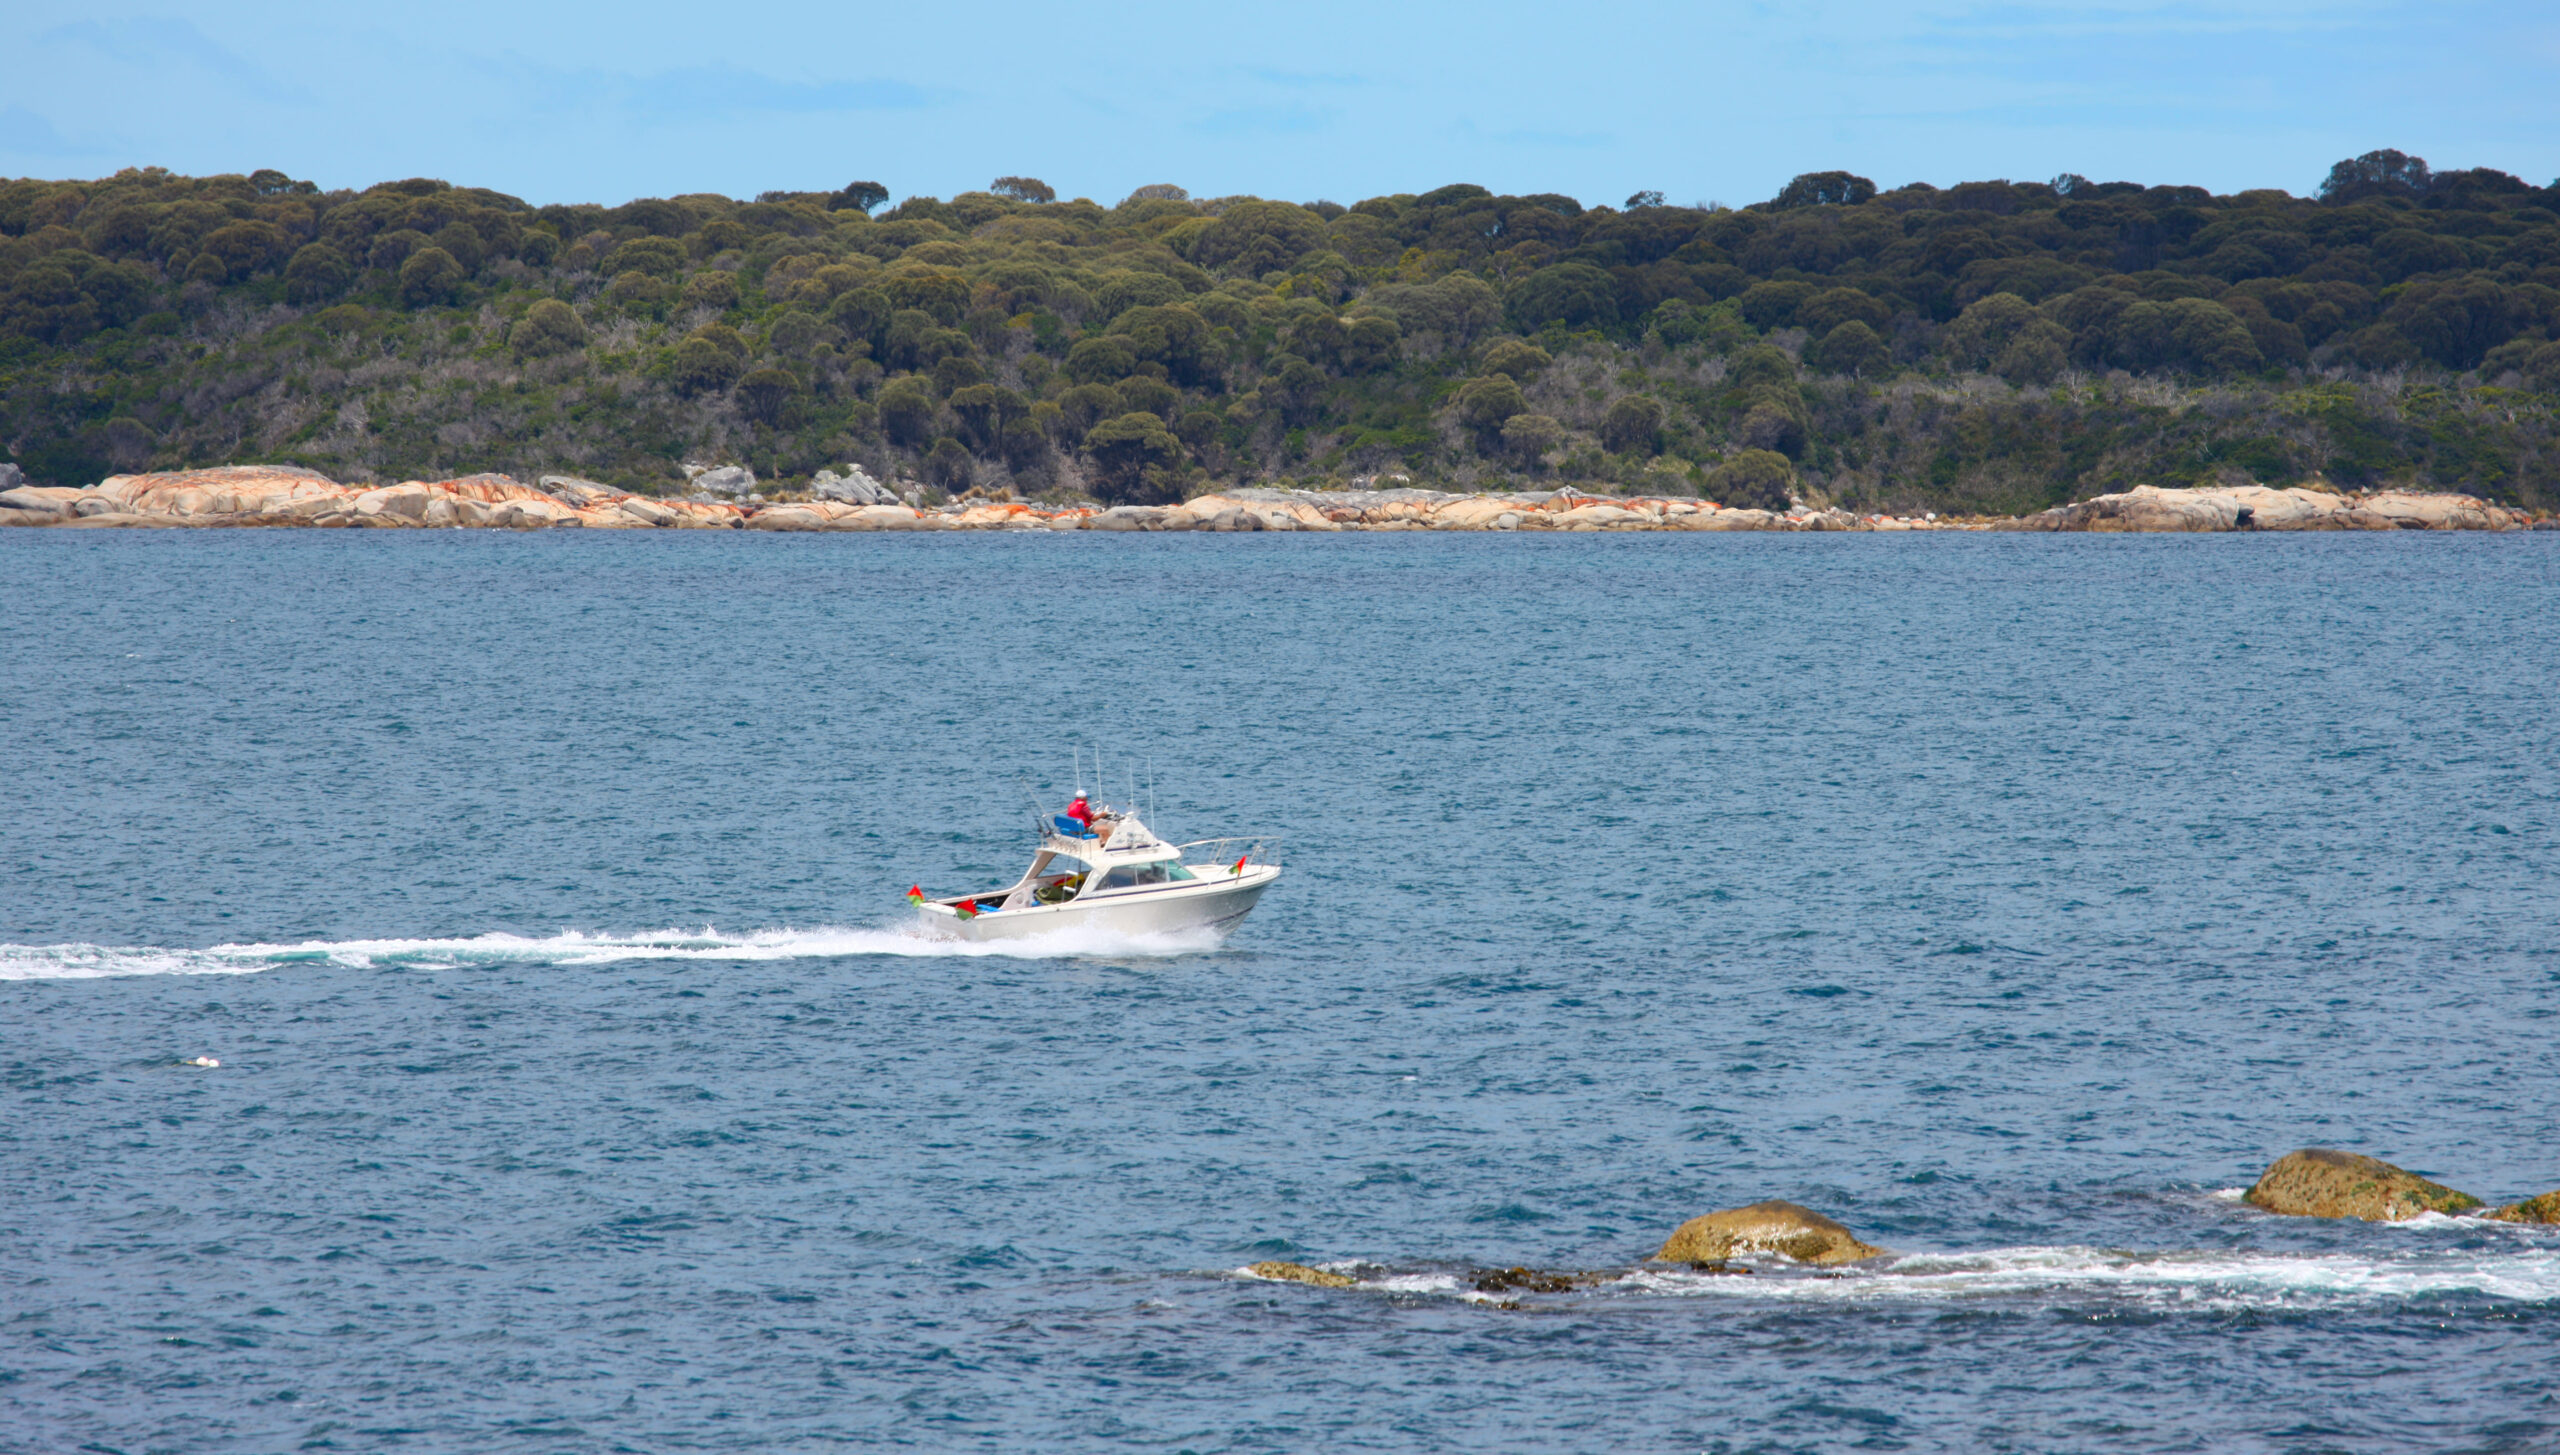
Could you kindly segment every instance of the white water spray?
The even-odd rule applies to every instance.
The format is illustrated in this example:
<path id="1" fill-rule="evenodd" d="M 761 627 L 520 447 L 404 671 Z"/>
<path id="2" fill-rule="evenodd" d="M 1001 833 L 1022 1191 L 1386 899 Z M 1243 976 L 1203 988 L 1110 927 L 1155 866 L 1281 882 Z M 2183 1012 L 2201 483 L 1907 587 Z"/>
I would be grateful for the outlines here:
<path id="1" fill-rule="evenodd" d="M 0 946 L 0 981 L 75 979 L 177 974 L 245 974 L 299 966 L 426 969 L 483 966 L 590 966 L 651 960 L 758 961 L 845 957 L 1076 959 L 1159 959 L 1215 951 L 1222 937 L 1210 931 L 1132 935 L 1084 927 L 999 942 L 973 943 L 939 938 L 912 927 L 780 929 L 729 935 L 709 928 L 623 935 L 570 931 L 539 938 L 499 932 L 470 937 L 316 940 L 290 944 L 227 944 L 201 949 L 91 945 Z"/>

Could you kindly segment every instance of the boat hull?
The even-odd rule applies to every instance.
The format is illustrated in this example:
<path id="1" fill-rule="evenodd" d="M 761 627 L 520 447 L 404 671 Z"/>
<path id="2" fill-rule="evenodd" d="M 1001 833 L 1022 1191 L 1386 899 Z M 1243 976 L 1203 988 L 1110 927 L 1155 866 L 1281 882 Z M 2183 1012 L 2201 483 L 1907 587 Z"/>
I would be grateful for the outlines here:
<path id="1" fill-rule="evenodd" d="M 1281 875 L 1280 868 L 1254 865 L 1235 876 L 1213 869 L 1202 879 L 1137 893 L 1123 893 L 1065 903 L 987 912 L 965 919 L 945 903 L 930 902 L 918 907 L 930 932 L 972 942 L 1033 938 L 1067 931 L 1096 930 L 1125 935 L 1158 935 L 1200 930 L 1228 931 L 1254 908 L 1264 890 Z"/>

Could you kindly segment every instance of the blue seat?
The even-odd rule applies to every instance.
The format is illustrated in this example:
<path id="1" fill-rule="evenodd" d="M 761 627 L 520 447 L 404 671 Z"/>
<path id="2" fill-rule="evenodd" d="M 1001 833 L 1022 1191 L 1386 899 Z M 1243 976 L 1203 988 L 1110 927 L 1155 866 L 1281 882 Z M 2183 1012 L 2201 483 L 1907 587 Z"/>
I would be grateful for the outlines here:
<path id="1" fill-rule="evenodd" d="M 1053 824 L 1057 832 L 1065 836 L 1074 838 L 1091 837 L 1091 832 L 1086 826 L 1077 820 L 1064 814 L 1053 816 Z"/>

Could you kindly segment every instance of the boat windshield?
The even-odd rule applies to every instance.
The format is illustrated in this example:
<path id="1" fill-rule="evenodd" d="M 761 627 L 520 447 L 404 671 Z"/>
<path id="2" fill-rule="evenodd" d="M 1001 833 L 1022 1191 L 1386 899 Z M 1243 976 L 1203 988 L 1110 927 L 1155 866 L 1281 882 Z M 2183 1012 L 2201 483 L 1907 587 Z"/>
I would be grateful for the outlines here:
<path id="1" fill-rule="evenodd" d="M 1178 860 L 1165 860 L 1145 864 L 1116 867 L 1108 871 L 1096 888 L 1102 890 L 1128 888 L 1192 880 L 1196 877 Z"/>

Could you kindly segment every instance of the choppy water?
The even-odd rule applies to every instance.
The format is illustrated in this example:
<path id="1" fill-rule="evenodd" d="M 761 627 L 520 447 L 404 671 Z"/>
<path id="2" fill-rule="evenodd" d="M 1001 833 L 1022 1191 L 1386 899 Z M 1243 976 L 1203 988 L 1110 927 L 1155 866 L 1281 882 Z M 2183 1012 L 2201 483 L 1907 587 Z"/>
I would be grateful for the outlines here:
<path id="1" fill-rule="evenodd" d="M 2431 1218 L 2397 1228 L 2268 1219 L 2233 1192 L 2295 1145 L 2366 1149 L 2498 1200 L 2559 1187 L 2560 892 L 2554 879 L 2560 559 L 2556 538 L 832 537 L 0 532 L 0 1448 L 223 1451 L 1412 1450 L 2549 1450 L 2559 1444 L 2560 1231 Z M 1099 942 L 960 956 L 909 934 L 899 894 L 1008 878 L 1023 856 L 1016 765 L 1060 786 L 1071 744 L 1153 771 L 1168 833 L 1286 833 L 1291 871 L 1228 946 Z M 1771 1262 L 1749 1278 L 1653 1272 L 1496 1308 L 1466 1275 L 1489 1264 L 1624 1270 L 1692 1213 L 1769 1196 L 1810 1203 L 1903 1256 L 1834 1276 Z M 1270 1257 L 1353 1268 L 1368 1286 L 1335 1292 L 1238 1276 Z"/>

